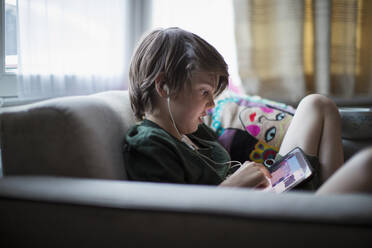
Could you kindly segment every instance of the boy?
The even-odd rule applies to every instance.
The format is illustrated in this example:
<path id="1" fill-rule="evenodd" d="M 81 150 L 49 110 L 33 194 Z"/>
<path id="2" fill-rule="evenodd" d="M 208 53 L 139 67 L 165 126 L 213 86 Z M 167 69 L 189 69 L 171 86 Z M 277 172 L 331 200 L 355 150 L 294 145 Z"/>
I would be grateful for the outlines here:
<path id="1" fill-rule="evenodd" d="M 216 134 L 201 122 L 208 110 L 214 107 L 214 97 L 223 91 L 228 83 L 228 68 L 223 58 L 214 47 L 195 34 L 176 28 L 170 28 L 162 30 L 155 30 L 145 37 L 137 48 L 132 59 L 130 71 L 130 85 L 129 90 L 131 105 L 136 117 L 141 123 L 131 128 L 126 135 L 124 154 L 128 178 L 132 180 L 194 184 L 203 184 L 238 187 L 265 188 L 269 183 L 270 173 L 262 164 L 247 162 L 233 173 L 229 155 L 216 140 Z M 316 171 L 315 176 L 310 184 L 312 189 L 316 189 L 332 175 L 343 164 L 340 117 L 336 106 L 332 101 L 322 95 L 309 95 L 302 100 L 283 140 L 279 154 L 284 155 L 297 146 L 304 150 Z M 369 170 L 367 174 L 357 172 L 358 176 L 371 177 L 371 170 L 372 152 L 369 150 L 355 157 L 319 189 L 319 193 L 358 191 L 372 191 L 372 186 L 368 183 L 359 183 L 364 180 L 350 180 L 349 175 L 356 162 L 360 171 Z"/>

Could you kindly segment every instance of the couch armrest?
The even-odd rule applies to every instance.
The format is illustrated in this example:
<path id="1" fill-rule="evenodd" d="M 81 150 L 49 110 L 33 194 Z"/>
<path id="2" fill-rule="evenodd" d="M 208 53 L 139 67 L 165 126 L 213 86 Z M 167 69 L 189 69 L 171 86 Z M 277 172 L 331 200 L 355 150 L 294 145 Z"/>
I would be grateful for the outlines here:
<path id="1" fill-rule="evenodd" d="M 122 143 L 127 129 L 134 124 L 134 117 L 131 110 L 127 91 L 109 91 L 87 96 L 62 97 L 23 106 L 8 108 L 0 112 L 0 134 L 3 168 L 4 175 L 55 175 L 69 177 L 79 177 L 110 179 L 126 179 L 122 149 Z"/>
<path id="2" fill-rule="evenodd" d="M 189 247 L 193 245 L 205 247 L 227 247 L 232 245 L 277 246 L 292 244 L 298 244 L 302 247 L 314 247 L 314 245 L 357 245 L 370 244 L 372 227 L 372 195 L 342 195 L 318 196 L 310 193 L 294 192 L 282 194 L 266 193 L 253 190 L 233 188 L 221 188 L 209 186 L 198 186 L 91 179 L 44 177 L 9 177 L 0 179 L 0 233 L 4 234 L 0 241 L 20 245 L 32 244 L 36 246 L 45 246 L 62 247 L 82 245 L 92 247 L 110 247 L 115 246 L 142 247 L 146 246 L 165 247 Z"/>

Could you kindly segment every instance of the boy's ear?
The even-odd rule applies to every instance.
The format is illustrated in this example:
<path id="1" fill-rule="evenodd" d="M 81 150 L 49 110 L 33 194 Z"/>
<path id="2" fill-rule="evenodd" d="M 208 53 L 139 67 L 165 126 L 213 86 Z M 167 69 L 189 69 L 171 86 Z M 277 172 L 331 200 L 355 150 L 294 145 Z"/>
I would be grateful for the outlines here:
<path id="1" fill-rule="evenodd" d="M 155 80 L 155 86 L 156 90 L 158 93 L 160 97 L 168 97 L 169 95 L 169 89 L 164 80 L 164 73 L 160 73 L 156 79 Z"/>

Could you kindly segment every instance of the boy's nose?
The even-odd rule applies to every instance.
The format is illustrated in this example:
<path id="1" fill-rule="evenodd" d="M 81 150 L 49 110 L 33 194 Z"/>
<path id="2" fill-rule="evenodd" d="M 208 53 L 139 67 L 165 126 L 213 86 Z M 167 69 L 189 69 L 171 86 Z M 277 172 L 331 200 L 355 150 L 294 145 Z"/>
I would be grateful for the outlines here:
<path id="1" fill-rule="evenodd" d="M 213 97 L 211 98 L 210 99 L 207 105 L 208 110 L 214 108 L 215 106 L 214 98 Z"/>

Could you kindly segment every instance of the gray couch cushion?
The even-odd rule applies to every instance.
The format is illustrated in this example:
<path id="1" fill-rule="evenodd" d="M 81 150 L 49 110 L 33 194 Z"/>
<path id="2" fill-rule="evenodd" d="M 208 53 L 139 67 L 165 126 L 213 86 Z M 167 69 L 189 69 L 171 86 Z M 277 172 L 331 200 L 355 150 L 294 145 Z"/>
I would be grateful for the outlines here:
<path id="1" fill-rule="evenodd" d="M 109 91 L 88 96 L 68 97 L 54 99 L 28 105 L 6 109 L 1 115 L 0 119 L 3 168 L 4 175 L 28 174 L 39 175 L 55 175 L 77 177 L 115 179 L 125 179 L 126 176 L 122 154 L 122 144 L 125 133 L 129 127 L 135 123 L 134 117 L 131 110 L 127 91 Z"/>

